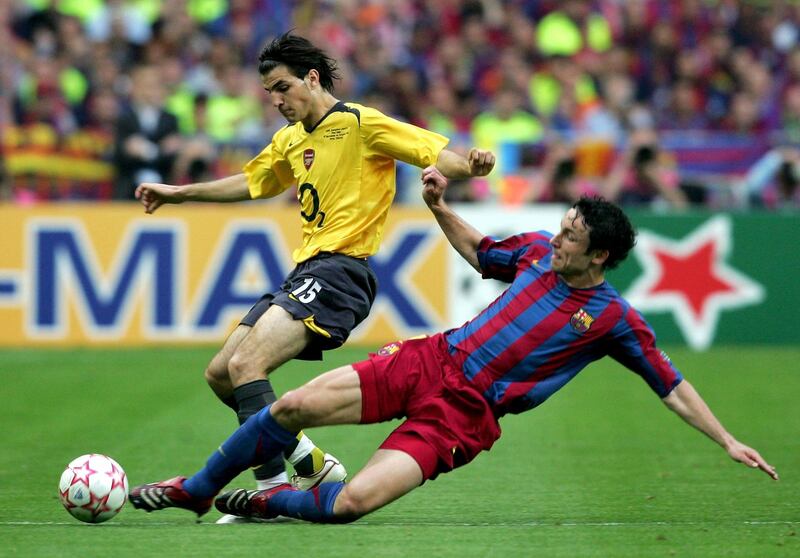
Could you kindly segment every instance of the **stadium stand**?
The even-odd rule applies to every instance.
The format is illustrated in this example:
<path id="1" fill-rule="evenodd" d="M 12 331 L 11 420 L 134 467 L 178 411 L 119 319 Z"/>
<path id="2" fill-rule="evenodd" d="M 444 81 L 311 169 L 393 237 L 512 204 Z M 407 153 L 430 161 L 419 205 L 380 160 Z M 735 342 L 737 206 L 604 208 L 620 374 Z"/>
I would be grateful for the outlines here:
<path id="1" fill-rule="evenodd" d="M 793 158 L 774 158 L 800 141 L 800 4 L 749 0 L 693 0 L 622 2 L 611 0 L 478 0 L 430 1 L 186 0 L 164 3 L 151 0 L 14 0 L 0 4 L 0 28 L 13 40 L 0 54 L 0 125 L 2 129 L 0 196 L 16 203 L 69 199 L 104 200 L 130 197 L 113 187 L 121 171 L 113 158 L 119 118 L 131 100 L 133 68 L 145 65 L 157 68 L 166 91 L 165 107 L 177 117 L 181 143 L 166 181 L 188 181 L 197 176 L 226 175 L 250 157 L 284 122 L 265 102 L 254 64 L 261 46 L 270 37 L 290 29 L 313 38 L 341 61 L 344 78 L 337 88 L 339 98 L 368 103 L 398 117 L 447 134 L 457 149 L 488 139 L 499 153 L 499 170 L 491 180 L 452 188 L 460 200 L 517 204 L 551 200 L 541 182 L 553 179 L 543 168 L 549 150 L 569 146 L 576 175 L 602 192 L 608 174 L 630 148 L 631 136 L 644 129 L 654 133 L 658 164 L 672 170 L 688 202 L 722 208 L 798 206 Z M 417 203 L 414 172 L 400 167 L 397 203 Z M 771 152 L 773 165 L 761 166 L 757 186 L 751 181 L 753 167 Z"/>

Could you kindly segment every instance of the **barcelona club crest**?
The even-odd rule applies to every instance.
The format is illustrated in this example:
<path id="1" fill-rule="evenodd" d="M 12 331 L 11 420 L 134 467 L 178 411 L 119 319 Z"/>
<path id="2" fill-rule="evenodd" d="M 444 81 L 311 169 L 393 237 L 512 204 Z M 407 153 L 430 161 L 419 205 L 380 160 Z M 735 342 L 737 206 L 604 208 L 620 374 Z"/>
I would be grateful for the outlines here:
<path id="1" fill-rule="evenodd" d="M 314 161 L 315 155 L 315 151 L 311 148 L 304 150 L 303 155 L 303 164 L 308 171 L 312 165 Z"/>
<path id="2" fill-rule="evenodd" d="M 595 320 L 591 315 L 582 308 L 581 308 L 570 317 L 570 326 L 576 331 L 580 333 L 584 333 L 588 331 Z"/>
<path id="3" fill-rule="evenodd" d="M 377 355 L 382 356 L 389 356 L 397 352 L 400 348 L 402 341 L 398 341 L 386 345 L 377 351 Z"/>

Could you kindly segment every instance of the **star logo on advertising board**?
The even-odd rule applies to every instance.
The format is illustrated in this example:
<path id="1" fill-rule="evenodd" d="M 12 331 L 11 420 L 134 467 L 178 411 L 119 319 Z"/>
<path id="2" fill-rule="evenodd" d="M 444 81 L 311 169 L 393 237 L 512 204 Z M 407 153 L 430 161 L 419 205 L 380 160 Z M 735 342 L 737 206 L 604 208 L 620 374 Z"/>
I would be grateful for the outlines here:
<path id="1" fill-rule="evenodd" d="M 766 297 L 763 286 L 728 265 L 725 261 L 731 250 L 732 238 L 732 225 L 728 216 L 718 216 L 711 219 L 681 240 L 677 241 L 646 231 L 640 232 L 634 254 L 643 268 L 643 273 L 628 289 L 624 296 L 641 312 L 671 312 L 688 345 L 695 350 L 702 350 L 711 346 L 721 312 L 760 303 Z"/>

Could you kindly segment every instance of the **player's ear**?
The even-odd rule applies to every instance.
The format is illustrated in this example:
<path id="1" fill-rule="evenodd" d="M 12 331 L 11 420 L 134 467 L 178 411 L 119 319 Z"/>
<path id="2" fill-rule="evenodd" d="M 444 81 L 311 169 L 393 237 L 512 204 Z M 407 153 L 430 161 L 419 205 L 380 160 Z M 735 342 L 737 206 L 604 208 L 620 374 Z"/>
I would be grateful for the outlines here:
<path id="1" fill-rule="evenodd" d="M 599 250 L 601 249 L 597 249 L 593 251 L 592 258 L 592 263 L 598 265 L 603 265 L 608 258 L 610 253 L 608 249 Z"/>
<path id="2" fill-rule="evenodd" d="M 307 87 L 311 87 L 313 83 L 319 84 L 319 75 L 318 70 L 311 68 L 303 79 L 307 86 Z"/>

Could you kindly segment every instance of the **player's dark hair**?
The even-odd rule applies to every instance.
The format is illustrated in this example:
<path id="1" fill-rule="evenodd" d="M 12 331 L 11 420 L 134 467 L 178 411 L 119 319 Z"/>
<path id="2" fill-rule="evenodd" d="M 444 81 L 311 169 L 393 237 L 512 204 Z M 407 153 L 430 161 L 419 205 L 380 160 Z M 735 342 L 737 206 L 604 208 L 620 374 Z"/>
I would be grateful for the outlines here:
<path id="1" fill-rule="evenodd" d="M 336 61 L 330 57 L 322 50 L 303 37 L 286 33 L 273 40 L 263 48 L 259 56 L 259 73 L 263 76 L 279 65 L 284 64 L 293 75 L 301 79 L 305 77 L 311 69 L 316 69 L 319 74 L 321 87 L 332 94 L 334 90 L 334 80 L 340 79 Z"/>
<path id="2" fill-rule="evenodd" d="M 636 233 L 629 219 L 619 207 L 599 197 L 588 197 L 584 196 L 572 205 L 583 218 L 585 223 L 589 230 L 589 251 L 597 249 L 602 250 L 608 250 L 609 254 L 603 265 L 605 269 L 613 269 L 626 258 L 636 241 Z"/>

